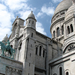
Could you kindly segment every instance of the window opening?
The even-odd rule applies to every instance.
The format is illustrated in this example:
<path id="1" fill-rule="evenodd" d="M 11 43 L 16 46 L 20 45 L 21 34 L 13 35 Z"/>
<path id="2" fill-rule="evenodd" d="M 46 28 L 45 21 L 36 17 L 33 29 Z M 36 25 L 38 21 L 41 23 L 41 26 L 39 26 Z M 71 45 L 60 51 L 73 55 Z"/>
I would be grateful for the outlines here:
<path id="1" fill-rule="evenodd" d="M 61 30 L 62 28 L 62 36 L 64 33 L 64 27 L 62 26 Z"/>
<path id="2" fill-rule="evenodd" d="M 31 37 L 33 37 L 33 33 L 32 32 Z"/>
<path id="3" fill-rule="evenodd" d="M 19 50 L 21 50 L 22 44 L 23 43 L 20 43 Z"/>
<path id="4" fill-rule="evenodd" d="M 32 24 L 34 24 L 34 21 L 32 21 Z"/>
<path id="5" fill-rule="evenodd" d="M 53 38 L 55 38 L 55 31 L 53 31 Z"/>
<path id="6" fill-rule="evenodd" d="M 61 15 L 66 14 L 63 12 L 61 12 Z"/>
<path id="7" fill-rule="evenodd" d="M 72 24 L 70 25 L 71 31 L 72 33 L 73 31 L 73 25 Z"/>
<path id="8" fill-rule="evenodd" d="M 60 67 L 59 70 L 59 75 L 62 75 L 62 67 Z"/>
<path id="9" fill-rule="evenodd" d="M 66 71 L 66 75 L 69 75 L 68 71 L 67 73 Z"/>
<path id="10" fill-rule="evenodd" d="M 68 25 L 67 28 L 68 34 L 70 34 L 70 29 Z"/>
<path id="11" fill-rule="evenodd" d="M 39 51 L 40 49 L 39 54 L 41 57 L 41 51 L 42 47 L 40 45 Z"/>
<path id="12" fill-rule="evenodd" d="M 32 20 L 29 20 L 29 24 L 31 21 Z"/>
<path id="13" fill-rule="evenodd" d="M 60 33 L 59 26 L 57 29 L 57 37 L 59 37 Z"/>
<path id="14" fill-rule="evenodd" d="M 59 75 L 62 75 L 62 67 L 60 67 L 59 70 Z"/>
<path id="15" fill-rule="evenodd" d="M 38 53 L 38 47 L 36 47 L 36 56 Z"/>

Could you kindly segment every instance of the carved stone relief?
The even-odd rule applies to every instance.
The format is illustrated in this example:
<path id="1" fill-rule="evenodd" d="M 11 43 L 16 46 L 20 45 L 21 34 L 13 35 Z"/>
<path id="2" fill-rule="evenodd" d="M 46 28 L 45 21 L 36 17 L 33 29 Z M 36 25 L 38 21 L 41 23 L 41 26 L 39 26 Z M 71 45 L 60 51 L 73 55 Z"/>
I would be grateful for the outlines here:
<path id="1" fill-rule="evenodd" d="M 63 53 L 66 53 L 70 51 L 75 49 L 75 43 L 71 43 L 73 44 L 69 44 L 65 49 Z"/>
<path id="2" fill-rule="evenodd" d="M 8 67 L 6 67 L 6 75 L 22 75 L 22 71 L 14 68 Z"/>

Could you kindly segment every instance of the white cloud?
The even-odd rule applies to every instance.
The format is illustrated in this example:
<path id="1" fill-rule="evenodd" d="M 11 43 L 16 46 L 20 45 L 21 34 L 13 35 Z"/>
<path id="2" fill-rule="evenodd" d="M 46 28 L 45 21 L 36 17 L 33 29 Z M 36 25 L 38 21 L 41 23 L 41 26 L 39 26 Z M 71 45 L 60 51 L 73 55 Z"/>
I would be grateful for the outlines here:
<path id="1" fill-rule="evenodd" d="M 54 14 L 54 7 L 49 7 L 43 6 L 41 9 L 42 12 L 48 15 L 49 15 L 49 16 Z"/>
<path id="2" fill-rule="evenodd" d="M 36 30 L 41 33 L 45 35 L 46 35 L 46 33 L 44 29 L 42 24 L 39 22 L 37 22 L 36 25 Z"/>
<path id="3" fill-rule="evenodd" d="M 22 19 L 26 19 L 27 18 L 31 11 L 20 11 L 19 13 Z"/>
<path id="4" fill-rule="evenodd" d="M 15 10 L 15 11 L 20 9 L 24 7 L 26 7 L 27 3 L 26 5 L 27 0 L 3 0 L 4 3 L 8 6 L 9 6 L 10 9 Z"/>
<path id="5" fill-rule="evenodd" d="M 54 3 L 61 2 L 63 0 L 52 0 Z"/>
<path id="6" fill-rule="evenodd" d="M 2 39 L 5 35 L 9 33 L 10 35 L 11 29 L 10 31 L 12 23 L 11 22 L 12 16 L 10 16 L 14 14 L 8 12 L 6 6 L 5 6 L 2 4 L 0 4 L 0 40 L 2 40 Z"/>
<path id="7" fill-rule="evenodd" d="M 54 14 L 54 7 L 48 7 L 45 5 L 43 6 L 42 6 L 41 10 L 37 15 L 37 17 L 41 17 L 39 16 L 43 17 L 44 15 L 45 14 L 49 16 L 50 16 Z"/>
<path id="8" fill-rule="evenodd" d="M 43 15 L 42 11 L 41 13 L 40 11 L 37 15 L 37 17 L 39 17 Z"/>
<path id="9" fill-rule="evenodd" d="M 31 8 L 30 6 L 27 5 L 27 3 L 26 3 L 28 0 L 1 0 L 0 2 L 2 2 L 0 3 L 0 40 L 2 40 L 2 38 L 4 38 L 4 37 L 6 34 L 9 34 L 10 35 L 11 32 L 12 22 L 11 22 L 14 19 L 14 16 L 17 16 L 19 14 L 19 16 L 21 16 L 21 18 L 23 18 L 25 20 L 30 13 L 31 10 L 35 10 L 36 8 Z M 1 4 L 1 3 L 4 3 L 4 4 Z M 7 8 L 8 7 L 8 8 Z M 16 12 L 17 12 L 17 13 Z M 17 15 L 16 14 L 17 14 Z"/>
<path id="10" fill-rule="evenodd" d="M 9 34 L 10 36 L 12 24 L 11 21 L 14 18 L 14 16 L 16 16 L 16 13 L 14 14 L 13 12 L 17 12 L 17 14 L 19 14 L 20 17 L 25 20 L 27 17 L 30 14 L 31 10 L 34 10 L 35 11 L 36 8 L 31 8 L 30 6 L 27 5 L 26 2 L 27 0 L 1 0 L 5 2 L 5 5 L 2 4 L 0 4 L 0 40 L 2 40 L 5 37 L 6 34 Z M 36 29 L 39 32 L 43 34 L 46 35 L 46 33 L 45 30 L 44 30 L 43 25 L 39 22 L 36 23 Z M 39 17 L 39 16 L 43 15 L 43 11 L 41 11 L 40 13 L 39 12 L 37 16 Z M 24 9 L 22 11 L 20 10 L 22 8 Z M 8 5 L 9 9 L 7 8 Z M 26 5 L 25 4 L 26 4 Z M 18 12 L 17 11 L 18 11 Z M 12 12 L 12 13 L 11 12 Z"/>

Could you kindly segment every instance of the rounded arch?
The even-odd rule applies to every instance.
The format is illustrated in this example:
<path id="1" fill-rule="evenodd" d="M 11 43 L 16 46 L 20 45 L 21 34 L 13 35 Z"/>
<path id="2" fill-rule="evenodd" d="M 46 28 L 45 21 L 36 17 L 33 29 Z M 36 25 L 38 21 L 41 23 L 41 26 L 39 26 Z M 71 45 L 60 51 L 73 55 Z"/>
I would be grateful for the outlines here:
<path id="1" fill-rule="evenodd" d="M 58 38 L 60 35 L 60 27 L 58 27 L 56 28 L 57 36 Z"/>
<path id="2" fill-rule="evenodd" d="M 70 46 L 74 47 L 73 46 L 74 43 L 75 45 L 75 42 L 68 44 L 64 50 L 63 53 L 65 53 L 66 49 Z M 70 49 L 69 48 L 69 50 L 70 50 Z"/>
<path id="3" fill-rule="evenodd" d="M 38 45 L 36 45 L 35 48 L 35 54 L 38 55 Z"/>
<path id="4" fill-rule="evenodd" d="M 44 45 L 40 44 L 38 46 L 39 50 L 38 48 L 39 52 L 39 56 L 43 55 L 42 54 L 43 46 Z"/>
<path id="5" fill-rule="evenodd" d="M 59 75 L 63 75 L 63 66 L 64 65 L 60 64 L 58 66 L 58 71 Z"/>
<path id="6" fill-rule="evenodd" d="M 19 40 L 18 47 L 18 49 L 21 49 L 22 44 L 22 40 Z"/>
<path id="7" fill-rule="evenodd" d="M 71 75 L 69 69 L 66 69 L 65 71 L 65 75 Z"/>
<path id="8" fill-rule="evenodd" d="M 67 42 L 66 42 L 62 48 L 63 50 L 63 54 L 65 50 L 70 44 L 71 44 L 75 43 L 75 40 L 71 40 Z"/>

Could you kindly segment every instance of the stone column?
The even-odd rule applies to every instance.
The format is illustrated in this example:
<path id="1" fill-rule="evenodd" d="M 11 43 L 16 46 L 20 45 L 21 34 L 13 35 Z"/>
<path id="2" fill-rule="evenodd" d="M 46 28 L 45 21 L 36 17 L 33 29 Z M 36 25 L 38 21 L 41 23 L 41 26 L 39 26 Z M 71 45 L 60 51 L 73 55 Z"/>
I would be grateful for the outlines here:
<path id="1" fill-rule="evenodd" d="M 73 18 L 73 31 L 75 34 L 75 18 Z"/>
<path id="2" fill-rule="evenodd" d="M 62 36 L 62 25 L 60 28 L 60 36 Z"/>
<path id="3" fill-rule="evenodd" d="M 39 45 L 38 48 L 38 53 L 37 51 L 38 54 L 37 55 L 39 56 Z"/>
<path id="4" fill-rule="evenodd" d="M 67 32 L 65 23 L 64 25 L 64 39 L 66 39 Z"/>
<path id="5" fill-rule="evenodd" d="M 43 48 L 42 46 L 41 55 L 43 58 Z"/>

